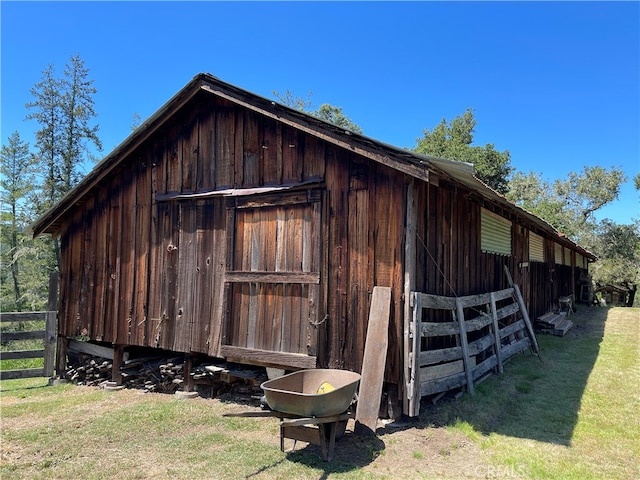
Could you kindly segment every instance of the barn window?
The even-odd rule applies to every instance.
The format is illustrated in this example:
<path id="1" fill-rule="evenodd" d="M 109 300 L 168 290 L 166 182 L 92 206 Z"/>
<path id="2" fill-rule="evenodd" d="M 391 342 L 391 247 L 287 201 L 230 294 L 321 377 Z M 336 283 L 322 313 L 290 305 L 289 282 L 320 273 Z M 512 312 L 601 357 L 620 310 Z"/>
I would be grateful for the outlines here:
<path id="1" fill-rule="evenodd" d="M 481 251 L 488 253 L 493 253 L 501 255 L 511 255 L 511 232 L 512 222 L 488 210 L 481 208 Z"/>
<path id="2" fill-rule="evenodd" d="M 559 265 L 571 266 L 571 250 L 558 244 L 555 244 L 555 263 Z"/>
<path id="3" fill-rule="evenodd" d="M 529 232 L 529 260 L 533 262 L 545 262 L 544 249 L 544 241 L 543 237 L 532 232 Z"/>
<path id="4" fill-rule="evenodd" d="M 293 358 L 286 355 L 315 355 L 316 344 L 314 327 L 317 323 L 320 275 L 320 191 L 311 190 L 301 192 L 232 199 L 228 205 L 227 231 L 233 233 L 229 238 L 227 266 L 225 281 L 229 287 L 227 299 L 229 309 L 224 343 L 237 349 L 222 348 L 229 355 L 250 355 L 249 350 L 279 352 L 278 362 L 285 365 Z"/>

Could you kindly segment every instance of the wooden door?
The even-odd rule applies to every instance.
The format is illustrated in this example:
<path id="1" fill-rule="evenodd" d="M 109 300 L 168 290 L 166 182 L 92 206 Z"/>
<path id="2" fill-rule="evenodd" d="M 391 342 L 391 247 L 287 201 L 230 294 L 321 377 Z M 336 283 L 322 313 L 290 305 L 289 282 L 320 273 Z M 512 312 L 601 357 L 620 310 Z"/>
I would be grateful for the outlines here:
<path id="1" fill-rule="evenodd" d="M 293 193 L 275 194 L 258 197 L 248 197 L 230 200 L 227 211 L 228 252 L 225 278 L 227 311 L 222 349 L 222 355 L 252 363 L 310 368 L 316 365 L 318 316 L 326 308 L 320 305 L 321 193 L 318 189 Z"/>

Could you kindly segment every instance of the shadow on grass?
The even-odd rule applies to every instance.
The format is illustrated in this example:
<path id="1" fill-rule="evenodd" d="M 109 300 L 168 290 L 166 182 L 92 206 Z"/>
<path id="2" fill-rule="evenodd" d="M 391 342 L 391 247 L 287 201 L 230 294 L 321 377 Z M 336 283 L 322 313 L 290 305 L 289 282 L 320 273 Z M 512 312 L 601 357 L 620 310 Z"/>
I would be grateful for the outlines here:
<path id="1" fill-rule="evenodd" d="M 285 446 L 287 449 L 286 460 L 298 463 L 322 472 L 318 479 L 324 479 L 333 474 L 344 473 L 364 467 L 374 461 L 385 448 L 385 443 L 378 437 L 371 435 L 360 435 L 347 430 L 343 437 L 336 441 L 333 459 L 327 462 L 323 460 L 320 446 L 303 443 L 303 448 L 295 449 L 294 441 L 288 440 Z M 276 467 L 286 459 L 283 459 L 273 464 L 265 467 L 245 478 L 251 478 L 259 475 L 266 470 Z"/>
<path id="2" fill-rule="evenodd" d="M 16 379 L 4 380 L 0 381 L 0 392 L 13 392 L 30 390 L 34 390 L 46 388 L 50 386 L 48 378 L 45 378 L 42 384 L 30 385 L 24 385 L 24 379 Z"/>
<path id="3" fill-rule="evenodd" d="M 453 426 L 463 430 L 469 426 L 485 435 L 493 433 L 563 445 L 569 445 L 577 422 L 581 401 L 587 382 L 597 358 L 604 332 L 604 327 L 609 309 L 583 306 L 570 318 L 575 325 L 564 337 L 538 335 L 541 352 L 540 359 L 530 353 L 515 356 L 506 364 L 503 375 L 493 375 L 477 385 L 475 395 L 464 394 L 460 399 L 444 399 L 434 405 L 428 398 L 423 399 L 418 427 L 437 426 Z"/>

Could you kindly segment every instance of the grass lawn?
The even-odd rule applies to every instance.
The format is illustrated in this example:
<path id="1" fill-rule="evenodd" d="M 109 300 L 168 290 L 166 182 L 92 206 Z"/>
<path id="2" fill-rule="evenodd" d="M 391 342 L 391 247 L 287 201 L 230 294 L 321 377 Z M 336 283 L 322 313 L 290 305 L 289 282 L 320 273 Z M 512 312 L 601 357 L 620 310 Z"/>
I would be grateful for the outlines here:
<path id="1" fill-rule="evenodd" d="M 435 405 L 425 401 L 419 418 L 380 428 L 377 437 L 358 437 L 350 431 L 337 443 L 335 459 L 330 463 L 322 462 L 317 447 L 299 443 L 293 452 L 283 453 L 279 450 L 278 422 L 272 419 L 222 417 L 222 413 L 255 408 L 231 398 L 212 399 L 179 399 L 172 395 L 149 394 L 134 390 L 113 391 L 70 385 L 47 386 L 47 379 L 8 380 L 0 382 L 1 431 L 0 472 L 1 479 L 229 479 L 244 478 L 267 479 L 292 478 L 326 479 L 412 478 L 467 478 L 640 479 L 640 326 L 640 308 L 582 308 L 572 319 L 577 324 L 565 337 L 539 336 L 542 361 L 530 354 L 518 355 L 508 362 L 503 375 L 494 375 L 476 386 L 476 395 L 442 400 Z"/>

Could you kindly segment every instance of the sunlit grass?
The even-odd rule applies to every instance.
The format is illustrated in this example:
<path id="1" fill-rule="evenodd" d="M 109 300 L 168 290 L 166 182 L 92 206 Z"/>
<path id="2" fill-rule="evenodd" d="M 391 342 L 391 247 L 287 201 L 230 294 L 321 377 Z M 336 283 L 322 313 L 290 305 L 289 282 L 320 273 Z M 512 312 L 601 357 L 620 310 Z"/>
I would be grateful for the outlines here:
<path id="1" fill-rule="evenodd" d="M 640 478 L 640 469 L 636 459 L 640 457 L 640 396 L 640 309 L 617 309 L 615 313 L 598 320 L 597 315 L 606 316 L 607 310 L 594 309 L 588 317 L 573 317 L 580 335 L 561 337 L 539 336 L 542 353 L 542 363 L 525 356 L 516 357 L 507 367 L 505 375 L 490 378 L 479 387 L 474 397 L 466 395 L 459 401 L 447 405 L 438 412 L 441 421 L 475 441 L 489 454 L 495 465 L 512 465 L 521 477 L 529 478 L 586 479 L 623 479 Z"/>

